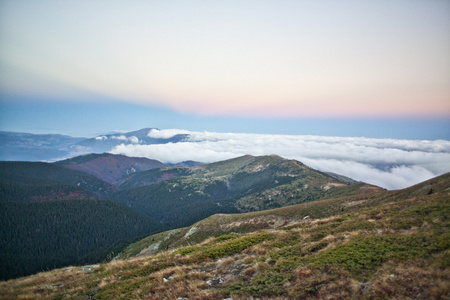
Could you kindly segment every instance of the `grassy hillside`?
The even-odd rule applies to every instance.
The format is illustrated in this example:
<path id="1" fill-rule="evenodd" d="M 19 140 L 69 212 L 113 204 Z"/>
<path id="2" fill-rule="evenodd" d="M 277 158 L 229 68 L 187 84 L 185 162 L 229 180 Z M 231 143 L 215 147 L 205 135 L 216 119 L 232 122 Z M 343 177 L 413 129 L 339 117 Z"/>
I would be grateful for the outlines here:
<path id="1" fill-rule="evenodd" d="M 119 188 L 124 189 L 144 186 L 153 184 L 168 180 L 175 178 L 186 176 L 191 176 L 192 172 L 191 168 L 187 167 L 168 167 L 166 168 L 160 168 L 152 169 L 147 171 L 143 171 L 132 174 L 118 181 L 117 184 Z"/>
<path id="2" fill-rule="evenodd" d="M 0 201 L 0 279 L 6 279 L 30 274 L 45 270 L 68 265 L 98 262 L 106 258 L 109 253 L 120 251 L 124 246 L 140 237 L 159 231 L 159 225 L 148 217 L 137 212 L 121 204 L 105 200 L 66 200 L 64 201 L 27 202 L 12 202 Z"/>
<path id="3" fill-rule="evenodd" d="M 6 299 L 70 298 L 77 299 L 91 298 L 100 299 L 221 299 L 341 299 L 447 299 L 450 295 L 450 187 L 450 173 L 407 189 L 391 192 L 365 187 L 364 193 L 347 197 L 319 201 L 266 211 L 242 214 L 213 216 L 190 227 L 154 235 L 128 248 L 127 255 L 151 248 L 156 248 L 159 253 L 112 261 L 87 271 L 81 267 L 66 268 L 0 283 L 0 294 Z"/>
<path id="4" fill-rule="evenodd" d="M 324 218 L 345 212 L 350 212 L 356 209 L 378 205 L 383 202 L 391 201 L 392 195 L 375 187 L 359 184 L 359 193 L 345 197 L 328 199 L 302 204 L 269 210 L 264 211 L 234 214 L 215 214 L 188 227 L 179 228 L 150 236 L 136 243 L 129 245 L 121 255 L 121 257 L 126 258 L 142 255 L 153 254 L 162 251 L 202 242 L 211 237 L 217 237 L 229 234 L 239 234 L 248 233 L 264 229 L 275 229 L 281 227 L 308 221 L 312 219 Z"/>

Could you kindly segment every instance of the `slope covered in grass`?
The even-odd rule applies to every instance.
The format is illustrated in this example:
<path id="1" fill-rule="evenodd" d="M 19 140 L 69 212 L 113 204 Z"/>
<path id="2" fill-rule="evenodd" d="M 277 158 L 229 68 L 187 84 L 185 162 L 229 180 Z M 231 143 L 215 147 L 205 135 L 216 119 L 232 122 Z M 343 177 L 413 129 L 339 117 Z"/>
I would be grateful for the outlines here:
<path id="1" fill-rule="evenodd" d="M 268 211 L 235 215 L 215 215 L 190 227 L 150 236 L 146 242 L 158 242 L 166 247 L 155 254 L 124 259 L 130 252 L 123 253 L 121 258 L 86 271 L 81 267 L 54 270 L 50 272 L 0 283 L 0 293 L 6 299 L 72 298 L 77 299 L 91 298 L 98 299 L 175 299 L 179 298 L 198 299 L 293 299 L 444 299 L 450 296 L 449 282 L 450 278 L 450 175 L 447 174 L 411 188 L 393 192 L 373 190 L 363 194 L 302 204 Z M 173 244 L 163 244 L 171 239 Z"/>

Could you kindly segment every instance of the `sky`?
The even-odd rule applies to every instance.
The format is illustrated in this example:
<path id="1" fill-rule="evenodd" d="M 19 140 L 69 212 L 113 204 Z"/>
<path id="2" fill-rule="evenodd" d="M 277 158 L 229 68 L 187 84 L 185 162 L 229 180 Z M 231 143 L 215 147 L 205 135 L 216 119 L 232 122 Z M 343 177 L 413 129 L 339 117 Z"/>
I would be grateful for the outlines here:
<path id="1" fill-rule="evenodd" d="M 82 136 L 89 136 L 116 130 L 130 130 L 144 127 L 177 128 L 226 132 L 295 133 L 329 135 L 427 139 L 450 138 L 450 2 L 434 0 L 362 1 L 60 1 L 5 1 L 0 1 L 0 62 L 1 130 L 36 132 L 56 132 Z"/>

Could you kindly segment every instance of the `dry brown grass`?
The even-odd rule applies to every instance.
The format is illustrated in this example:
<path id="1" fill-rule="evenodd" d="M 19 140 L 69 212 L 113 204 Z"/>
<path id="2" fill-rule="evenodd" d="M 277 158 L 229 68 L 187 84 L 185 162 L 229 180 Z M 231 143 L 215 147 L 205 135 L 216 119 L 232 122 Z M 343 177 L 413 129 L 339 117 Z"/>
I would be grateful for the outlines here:
<path id="1" fill-rule="evenodd" d="M 368 296 L 369 299 L 387 299 L 391 298 L 404 299 L 450 299 L 450 270 L 444 268 L 425 266 L 426 264 L 419 260 L 414 262 L 408 262 L 395 267 L 389 266 L 382 276 L 378 277 L 369 287 Z"/>
<path id="2" fill-rule="evenodd" d="M 231 257 L 224 257 L 226 258 L 222 258 L 217 261 L 217 266 L 221 267 L 222 266 L 229 266 L 235 263 L 235 259 Z"/>
<path id="3" fill-rule="evenodd" d="M 4 282 L 0 282 L 0 299 L 49 299 L 59 294 L 62 290 L 74 293 L 83 289 L 84 282 L 90 282 L 93 275 L 93 273 L 83 271 L 83 267 L 67 267 L 62 269 L 58 269 L 48 272 L 43 272 L 30 276 Z"/>
<path id="4" fill-rule="evenodd" d="M 295 271 L 294 279 L 289 284 L 287 290 L 290 299 L 343 299 L 356 298 L 360 292 L 360 288 L 356 281 L 352 279 L 348 273 L 341 269 L 336 267 L 332 268 L 326 268 L 321 270 L 308 268 L 300 268 Z"/>
<path id="5" fill-rule="evenodd" d="M 208 279 L 215 277 L 215 274 L 207 272 L 196 270 L 191 267 L 181 266 L 176 266 L 159 271 L 152 274 L 150 277 L 156 281 L 156 287 L 148 289 L 148 293 L 143 299 L 176 299 L 179 297 L 183 297 L 191 299 L 213 299 L 213 292 L 210 288 L 210 286 L 207 282 Z"/>

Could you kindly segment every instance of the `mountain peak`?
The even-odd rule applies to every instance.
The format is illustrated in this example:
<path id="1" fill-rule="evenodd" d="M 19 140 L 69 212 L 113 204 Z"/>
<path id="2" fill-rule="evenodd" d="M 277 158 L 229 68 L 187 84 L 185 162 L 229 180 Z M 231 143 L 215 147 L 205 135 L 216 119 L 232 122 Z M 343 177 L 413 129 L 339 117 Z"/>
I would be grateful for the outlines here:
<path id="1" fill-rule="evenodd" d="M 167 166 L 159 161 L 140 157 L 130 157 L 122 155 L 104 153 L 102 154 L 89 154 L 57 162 L 59 164 L 71 169 L 82 171 L 86 173 L 91 174 L 109 183 L 114 184 L 118 182 L 121 179 L 133 173 Z"/>

